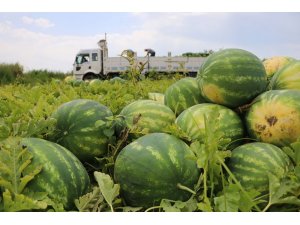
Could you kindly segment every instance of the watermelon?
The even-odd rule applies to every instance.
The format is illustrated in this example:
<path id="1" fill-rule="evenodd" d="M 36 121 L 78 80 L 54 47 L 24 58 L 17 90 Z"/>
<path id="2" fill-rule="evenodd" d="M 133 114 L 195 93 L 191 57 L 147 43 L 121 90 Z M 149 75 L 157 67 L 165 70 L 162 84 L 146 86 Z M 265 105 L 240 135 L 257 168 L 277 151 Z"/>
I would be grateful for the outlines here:
<path id="1" fill-rule="evenodd" d="M 165 95 L 161 93 L 153 92 L 149 92 L 148 94 L 148 98 L 151 100 L 157 101 L 159 103 L 164 104 L 164 101 Z"/>
<path id="2" fill-rule="evenodd" d="M 269 187 L 269 183 L 268 174 L 272 174 L 281 179 L 286 174 L 291 164 L 289 158 L 281 149 L 274 145 L 266 143 L 258 142 L 253 143 L 249 143 L 238 147 L 234 149 L 228 163 L 228 167 L 237 179 L 245 189 L 254 189 L 262 193 L 268 191 Z"/>
<path id="3" fill-rule="evenodd" d="M 178 115 L 183 111 L 188 108 L 194 105 L 205 102 L 207 101 L 204 99 L 199 91 L 199 89 L 197 81 L 195 78 L 188 77 L 179 80 L 167 88 L 165 92 L 165 98 L 164 100 L 166 105 L 169 107 Z"/>
<path id="4" fill-rule="evenodd" d="M 64 79 L 64 82 L 69 83 L 74 80 L 75 80 L 75 77 L 71 75 L 68 75 L 70 76 L 66 76 Z"/>
<path id="5" fill-rule="evenodd" d="M 178 184 L 193 189 L 197 182 L 200 174 L 195 160 L 191 159 L 194 155 L 187 144 L 174 136 L 163 133 L 152 133 L 139 138 L 131 143 L 121 150 L 116 160 L 114 170 L 114 177 L 116 182 L 120 184 L 121 190 L 121 194 L 127 204 L 131 206 L 136 206 L 149 207 L 155 205 L 159 205 L 161 200 L 165 199 L 185 201 L 192 195 L 188 192 L 181 189 Z"/>
<path id="6" fill-rule="evenodd" d="M 91 87 L 95 87 L 101 84 L 102 82 L 102 81 L 98 79 L 94 79 L 90 81 L 89 84 Z"/>
<path id="7" fill-rule="evenodd" d="M 115 77 L 111 79 L 108 81 L 111 83 L 126 83 L 126 80 L 119 77 Z"/>
<path id="8" fill-rule="evenodd" d="M 225 49 L 212 54 L 206 60 L 201 66 L 197 76 L 197 80 L 202 94 L 205 99 L 210 102 L 226 106 L 230 108 L 235 108 L 248 103 L 258 95 L 266 90 L 267 84 L 267 78 L 265 69 L 260 59 L 253 54 L 247 51 L 239 49 Z"/>
<path id="9" fill-rule="evenodd" d="M 164 105 L 152 100 L 137 100 L 124 107 L 121 111 L 119 115 L 123 120 L 121 127 L 123 128 L 127 127 L 133 130 L 136 130 L 143 133 L 147 133 L 162 132 L 166 130 L 166 128 L 174 123 L 176 118 L 175 115 L 171 109 Z"/>
<path id="10" fill-rule="evenodd" d="M 294 58 L 285 56 L 274 56 L 272 57 L 267 59 L 263 61 L 263 64 L 265 68 L 266 72 L 268 78 L 272 78 L 273 75 L 279 70 L 283 67 L 288 64 L 294 60 L 295 60 Z"/>
<path id="11" fill-rule="evenodd" d="M 53 200 L 54 202 L 63 204 L 63 205 L 66 210 L 75 209 L 74 200 L 87 193 L 90 187 L 90 180 L 87 171 L 77 157 L 65 148 L 55 143 L 45 140 L 37 138 L 22 138 L 21 144 L 26 147 L 32 153 L 33 158 L 30 166 L 33 167 L 42 165 L 42 171 L 34 177 L 34 179 L 28 183 L 29 184 L 25 187 L 32 191 L 37 192 L 46 192 L 49 198 Z"/>
<path id="12" fill-rule="evenodd" d="M 270 81 L 270 89 L 274 90 L 287 89 L 295 89 L 300 90 L 300 61 L 296 61 L 291 62 L 277 71 Z"/>
<path id="13" fill-rule="evenodd" d="M 83 80 L 72 80 L 67 83 L 71 84 L 71 86 L 75 87 L 79 87 L 81 85 L 85 83 Z"/>
<path id="14" fill-rule="evenodd" d="M 96 157 L 103 156 L 106 152 L 107 154 L 109 137 L 106 132 L 110 129 L 107 125 L 107 118 L 113 115 L 109 108 L 95 101 L 86 99 L 78 99 L 62 104 L 51 116 L 57 120 L 55 130 L 52 135 L 49 136 L 49 140 L 56 142 L 65 147 L 75 154 L 81 161 L 89 161 Z"/>
<path id="15" fill-rule="evenodd" d="M 236 141 L 244 137 L 244 129 L 242 121 L 238 115 L 232 110 L 224 106 L 219 105 L 211 103 L 203 103 L 191 107 L 182 112 L 176 119 L 176 123 L 179 127 L 182 130 L 190 137 L 192 141 L 197 141 L 204 142 L 206 133 L 205 124 L 205 115 L 207 116 L 213 112 L 217 111 L 219 115 L 218 118 L 218 130 L 222 131 L 224 135 L 223 138 L 228 139 L 233 143 L 228 147 L 232 148 L 237 146 L 240 142 Z M 225 147 L 224 145 L 219 147 Z"/>
<path id="16" fill-rule="evenodd" d="M 279 146 L 285 146 L 296 141 L 300 136 L 300 90 L 271 90 L 262 94 L 256 98 L 253 102 L 251 106 L 246 113 L 245 118 L 247 130 L 250 137 L 262 142 L 270 143 Z"/>

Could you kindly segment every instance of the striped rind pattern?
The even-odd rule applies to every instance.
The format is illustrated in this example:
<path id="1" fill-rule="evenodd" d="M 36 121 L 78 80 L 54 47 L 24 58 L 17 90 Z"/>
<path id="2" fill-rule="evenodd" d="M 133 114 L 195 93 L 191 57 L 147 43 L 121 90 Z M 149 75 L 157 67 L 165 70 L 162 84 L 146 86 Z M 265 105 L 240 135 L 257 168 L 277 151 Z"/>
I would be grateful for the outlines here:
<path id="1" fill-rule="evenodd" d="M 122 125 L 131 128 L 135 125 L 141 130 L 146 129 L 149 133 L 158 132 L 163 132 L 166 127 L 174 123 L 176 118 L 172 110 L 168 107 L 153 100 L 138 100 L 131 103 L 123 108 L 119 115 L 124 118 L 125 123 Z"/>
<path id="2" fill-rule="evenodd" d="M 206 101 L 202 96 L 199 90 L 198 84 L 196 79 L 188 77 L 189 78 L 184 78 L 176 82 L 170 86 L 169 86 L 165 92 L 165 104 L 169 107 L 178 115 L 183 111 L 188 108 L 192 106 L 197 104 L 206 102 Z"/>
<path id="3" fill-rule="evenodd" d="M 53 113 L 52 117 L 57 119 L 56 130 L 55 135 L 50 137 L 50 140 L 56 142 L 65 147 L 76 155 L 81 161 L 88 161 L 94 158 L 102 155 L 107 152 L 108 144 L 108 137 L 104 133 L 104 129 L 107 127 L 100 126 L 96 126 L 95 123 L 100 120 L 107 122 L 106 118 L 113 115 L 109 108 L 95 101 L 86 99 L 78 99 L 63 104 Z"/>
<path id="4" fill-rule="evenodd" d="M 32 154 L 34 156 L 30 166 L 42 166 L 42 171 L 26 186 L 31 190 L 37 192 L 46 192 L 50 198 L 56 202 L 64 204 L 65 209 L 70 209 L 74 208 L 74 200 L 87 193 L 90 186 L 90 180 L 86 170 L 82 164 L 75 155 L 65 148 L 55 143 L 45 140 L 37 138 L 23 138 L 21 144 L 24 145 Z"/>
<path id="5" fill-rule="evenodd" d="M 162 199 L 180 200 L 184 201 L 188 199 L 190 195 L 188 192 L 178 189 L 177 184 L 179 183 L 192 189 L 197 182 L 200 174 L 195 160 L 191 159 L 193 153 L 188 146 L 181 140 L 171 135 L 163 133 L 152 133 L 139 138 L 122 149 L 117 158 L 115 164 L 114 175 L 116 182 L 121 185 L 121 193 L 127 203 L 131 206 L 139 206 L 148 207 L 159 204 Z"/>
<path id="6" fill-rule="evenodd" d="M 296 141 L 300 136 L 300 90 L 271 90 L 262 94 L 255 99 L 253 103 L 249 109 L 246 113 L 245 117 L 245 121 L 247 130 L 250 137 L 259 141 L 273 144 L 279 146 L 279 147 L 286 146 Z"/>
<path id="7" fill-rule="evenodd" d="M 197 79 L 202 95 L 207 101 L 233 108 L 243 105 L 249 102 L 259 94 L 266 90 L 267 84 L 267 78 L 264 66 L 260 60 L 253 54 L 247 51 L 239 49 L 226 49 L 217 52 L 209 56 L 206 61 L 202 65 L 197 75 Z"/>
<path id="8" fill-rule="evenodd" d="M 203 103 L 191 107 L 182 112 L 176 119 L 176 123 L 179 127 L 182 130 L 190 137 L 192 141 L 197 141 L 203 142 L 205 137 L 206 130 L 205 129 L 205 114 L 207 118 L 207 116 L 216 110 L 218 113 L 218 130 L 222 131 L 224 135 L 223 139 L 224 138 L 230 138 L 233 144 L 228 147 L 232 148 L 237 146 L 240 142 L 233 142 L 239 139 L 243 138 L 245 133 L 243 124 L 241 118 L 232 110 L 224 106 L 219 105 L 211 103 Z"/>
<path id="9" fill-rule="evenodd" d="M 158 103 L 163 104 L 164 104 L 164 101 L 165 95 L 161 93 L 153 92 L 149 92 L 148 94 L 148 98 L 151 100 L 157 101 Z"/>
<path id="10" fill-rule="evenodd" d="M 300 61 L 297 60 L 290 63 L 285 66 L 275 73 L 270 82 L 270 89 L 275 90 L 287 89 L 291 89 L 300 90 Z"/>
<path id="11" fill-rule="evenodd" d="M 246 189 L 254 189 L 263 192 L 268 191 L 269 185 L 268 173 L 272 174 L 279 178 L 283 177 L 287 172 L 291 164 L 289 159 L 287 155 L 279 148 L 272 144 L 257 142 L 245 144 L 234 149 L 228 163 L 229 168 L 234 175 L 242 185 Z"/>

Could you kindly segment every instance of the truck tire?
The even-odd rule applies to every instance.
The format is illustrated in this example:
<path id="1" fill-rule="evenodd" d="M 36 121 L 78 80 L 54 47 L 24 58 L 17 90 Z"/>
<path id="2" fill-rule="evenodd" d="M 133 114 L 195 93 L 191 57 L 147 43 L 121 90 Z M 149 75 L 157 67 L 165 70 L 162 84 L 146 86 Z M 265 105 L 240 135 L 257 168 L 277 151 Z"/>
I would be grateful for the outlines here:
<path id="1" fill-rule="evenodd" d="M 99 79 L 99 76 L 95 75 L 97 74 L 92 73 L 88 73 L 83 76 L 83 81 L 91 80 L 95 79 Z"/>

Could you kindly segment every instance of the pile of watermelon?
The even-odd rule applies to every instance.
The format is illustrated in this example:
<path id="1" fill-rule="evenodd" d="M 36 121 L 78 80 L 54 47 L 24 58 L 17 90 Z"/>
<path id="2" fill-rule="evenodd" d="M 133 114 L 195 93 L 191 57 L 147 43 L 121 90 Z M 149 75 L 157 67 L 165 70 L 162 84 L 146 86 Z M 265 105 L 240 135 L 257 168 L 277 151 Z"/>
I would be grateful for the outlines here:
<path id="1" fill-rule="evenodd" d="M 95 101 L 87 99 L 78 99 L 62 104 L 51 116 L 56 122 L 54 131 L 47 136 L 47 140 L 26 137 L 22 142 L 34 156 L 33 164 L 43 164 L 43 170 L 27 187 L 38 192 L 47 192 L 52 200 L 61 203 L 67 209 L 74 209 L 74 200 L 91 191 L 92 182 L 85 165 L 94 165 L 111 155 L 110 144 L 119 140 L 119 152 L 114 156 L 113 169 L 113 181 L 120 185 L 120 193 L 125 205 L 146 209 L 160 204 L 163 199 L 174 201 L 187 201 L 195 193 L 203 172 L 197 160 L 203 157 L 196 154 L 195 143 L 201 146 L 207 146 L 207 123 L 217 122 L 216 133 L 222 134 L 221 140 L 217 147 L 219 151 L 230 151 L 231 155 L 225 163 L 241 186 L 245 189 L 255 189 L 263 194 L 268 191 L 270 173 L 279 178 L 285 177 L 293 163 L 281 148 L 296 142 L 300 136 L 300 61 L 288 58 L 270 69 L 271 60 L 264 63 L 255 55 L 247 51 L 239 49 L 225 49 L 210 55 L 202 65 L 196 78 L 183 78 L 172 85 L 163 93 L 149 93 L 149 99 L 136 100 L 123 108 L 118 115 L 114 115 L 109 108 Z M 92 81 L 90 85 L 100 85 L 101 81 Z M 211 113 L 218 116 L 215 118 L 210 117 Z"/>

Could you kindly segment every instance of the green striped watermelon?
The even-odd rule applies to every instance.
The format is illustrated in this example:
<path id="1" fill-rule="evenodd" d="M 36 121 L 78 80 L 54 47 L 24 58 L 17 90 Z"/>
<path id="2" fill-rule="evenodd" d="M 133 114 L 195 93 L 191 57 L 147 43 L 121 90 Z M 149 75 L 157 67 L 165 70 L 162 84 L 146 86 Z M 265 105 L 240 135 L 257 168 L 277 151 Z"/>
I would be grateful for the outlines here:
<path id="1" fill-rule="evenodd" d="M 165 95 L 161 93 L 153 92 L 149 92 L 148 94 L 148 98 L 151 100 L 157 101 L 159 103 L 164 104 L 164 101 Z"/>
<path id="2" fill-rule="evenodd" d="M 174 136 L 163 133 L 152 133 L 139 138 L 131 143 L 121 150 L 115 162 L 114 175 L 116 182 L 120 184 L 121 188 L 121 194 L 129 206 L 137 206 L 148 207 L 159 204 L 162 199 L 180 200 L 183 201 L 187 200 L 191 194 L 188 192 L 179 188 L 179 184 L 192 189 L 197 182 L 200 174 L 195 161 L 190 158 L 193 154 L 189 147 L 182 141 Z"/>
<path id="3" fill-rule="evenodd" d="M 109 108 L 95 101 L 86 99 L 78 99 L 62 104 L 51 116 L 57 120 L 55 131 L 48 139 L 55 142 L 65 147 L 75 154 L 81 161 L 88 161 L 93 159 L 106 153 L 108 149 L 108 145 L 109 137 L 104 133 L 111 128 L 106 126 L 107 118 L 113 115 Z"/>
<path id="4" fill-rule="evenodd" d="M 29 182 L 26 188 L 35 192 L 46 192 L 50 198 L 56 202 L 64 205 L 66 210 L 74 209 L 74 200 L 87 193 L 90 186 L 90 180 L 86 170 L 78 159 L 67 149 L 55 143 L 37 138 L 24 138 L 21 142 L 22 145 L 27 147 L 27 149 L 33 154 L 33 158 L 30 166 L 37 166 L 42 165 L 42 170 L 33 180 Z"/>
<path id="5" fill-rule="evenodd" d="M 253 102 L 251 106 L 246 113 L 245 119 L 248 132 L 250 136 L 258 141 L 269 143 L 279 146 L 285 146 L 296 141 L 300 136 L 300 90 L 272 90 L 264 93 L 257 97 Z"/>
<path id="6" fill-rule="evenodd" d="M 237 146 L 240 142 L 235 141 L 244 137 L 244 129 L 242 121 L 238 115 L 232 110 L 224 106 L 219 105 L 211 103 L 203 103 L 191 107 L 182 112 L 176 119 L 176 123 L 180 128 L 182 130 L 190 137 L 192 141 L 199 140 L 197 141 L 203 142 L 205 138 L 206 133 L 205 124 L 205 115 L 207 116 L 216 110 L 219 114 L 218 119 L 219 123 L 218 124 L 218 130 L 222 131 L 224 135 L 223 138 L 226 139 L 230 139 L 233 144 L 227 147 L 233 148 Z M 224 145 L 219 147 L 225 147 Z"/>
<path id="7" fill-rule="evenodd" d="M 207 101 L 202 97 L 200 91 L 199 93 L 199 89 L 198 84 L 196 79 L 188 77 L 189 78 L 185 78 L 181 79 L 170 86 L 166 89 L 165 94 L 165 98 L 164 100 L 166 105 L 169 107 L 178 115 L 183 111 L 188 108 L 194 105 L 205 102 Z"/>
<path id="8" fill-rule="evenodd" d="M 74 87 L 78 87 L 84 84 L 85 82 L 82 80 L 77 80 L 76 79 L 68 81 L 68 85 L 69 84 Z"/>
<path id="9" fill-rule="evenodd" d="M 265 68 L 266 72 L 268 78 L 272 78 L 273 75 L 279 70 L 283 67 L 291 62 L 296 59 L 290 57 L 284 56 L 274 56 L 272 57 L 267 59 L 263 61 L 263 64 Z"/>
<path id="10" fill-rule="evenodd" d="M 300 61 L 296 61 L 291 62 L 279 70 L 275 74 L 272 78 L 270 82 L 270 89 L 274 90 L 285 89 L 295 89 L 300 90 Z"/>
<path id="11" fill-rule="evenodd" d="M 268 173 L 271 173 L 281 179 L 286 173 L 291 165 L 290 161 L 287 155 L 279 148 L 271 144 L 258 142 L 250 143 L 240 146 L 233 150 L 230 158 L 228 164 L 230 170 L 245 189 L 254 189 L 258 191 L 263 192 L 268 191 L 269 185 Z"/>
<path id="12" fill-rule="evenodd" d="M 260 59 L 253 54 L 247 51 L 239 49 L 225 49 L 210 55 L 202 65 L 197 76 L 197 80 L 201 91 L 204 98 L 213 103 L 220 104 L 232 108 L 238 107 L 250 102 L 255 97 L 266 90 L 267 84 L 267 78 L 265 69 Z"/>
<path id="13" fill-rule="evenodd" d="M 122 128 L 127 127 L 135 131 L 135 129 L 144 133 L 163 132 L 170 125 L 174 123 L 176 118 L 175 115 L 171 109 L 164 105 L 152 100 L 137 100 L 124 107 L 120 112 L 119 116 L 124 119 L 122 124 Z"/>

